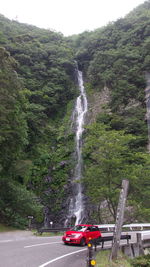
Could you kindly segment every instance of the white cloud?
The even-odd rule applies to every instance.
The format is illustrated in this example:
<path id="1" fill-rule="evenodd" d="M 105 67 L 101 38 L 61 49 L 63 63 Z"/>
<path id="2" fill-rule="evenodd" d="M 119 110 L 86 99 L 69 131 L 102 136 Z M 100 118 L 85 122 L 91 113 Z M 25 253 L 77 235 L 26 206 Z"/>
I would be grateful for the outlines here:
<path id="1" fill-rule="evenodd" d="M 85 30 L 92 30 L 107 24 L 108 22 L 113 21 L 125 15 L 138 5 L 145 2 L 142 0 L 128 0 L 124 1 L 118 0 L 41 0 L 1 0 L 0 13 L 11 19 L 18 19 L 18 21 L 23 22 L 45 28 L 55 29 L 56 31 L 60 31 L 66 35 L 83 32 Z"/>

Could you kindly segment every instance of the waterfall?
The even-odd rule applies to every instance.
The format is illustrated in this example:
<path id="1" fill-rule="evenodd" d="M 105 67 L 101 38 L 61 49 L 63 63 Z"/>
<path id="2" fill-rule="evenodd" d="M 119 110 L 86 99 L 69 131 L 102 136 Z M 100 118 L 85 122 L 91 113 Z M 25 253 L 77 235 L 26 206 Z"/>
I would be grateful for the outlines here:
<path id="1" fill-rule="evenodd" d="M 73 223 L 77 224 L 81 223 L 84 217 L 84 202 L 83 197 L 81 180 L 82 176 L 82 137 L 84 129 L 85 119 L 86 114 L 88 110 L 88 106 L 87 99 L 83 82 L 82 72 L 78 70 L 77 69 L 77 74 L 79 90 L 80 94 L 77 98 L 74 113 L 74 121 L 76 129 L 75 144 L 76 160 L 76 164 L 74 173 L 74 177 L 72 179 L 72 195 L 70 200 L 68 217 L 66 221 L 67 225 L 68 221 L 74 220 L 74 222 L 72 221 L 71 224 Z"/>

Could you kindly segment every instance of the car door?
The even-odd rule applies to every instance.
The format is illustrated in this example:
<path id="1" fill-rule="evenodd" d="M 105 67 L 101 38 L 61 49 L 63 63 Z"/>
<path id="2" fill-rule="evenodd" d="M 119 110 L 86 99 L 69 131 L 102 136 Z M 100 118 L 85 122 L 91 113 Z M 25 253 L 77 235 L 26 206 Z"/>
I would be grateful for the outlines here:
<path id="1" fill-rule="evenodd" d="M 94 226 L 90 227 L 93 229 L 91 229 L 92 233 L 92 238 L 97 238 L 101 236 L 101 232 L 99 231 L 98 227 Z"/>
<path id="2" fill-rule="evenodd" d="M 87 228 L 85 232 L 86 234 L 86 239 L 88 243 L 90 239 L 93 239 L 93 230 L 91 226 L 87 227 Z"/>

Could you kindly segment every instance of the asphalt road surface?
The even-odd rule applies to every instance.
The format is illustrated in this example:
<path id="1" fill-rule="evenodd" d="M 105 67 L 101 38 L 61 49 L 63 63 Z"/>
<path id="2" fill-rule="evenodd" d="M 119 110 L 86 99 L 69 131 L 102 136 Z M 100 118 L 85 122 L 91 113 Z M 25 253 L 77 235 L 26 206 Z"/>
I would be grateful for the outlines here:
<path id="1" fill-rule="evenodd" d="M 86 260 L 87 248 L 78 246 L 65 246 L 61 240 L 61 236 L 47 237 L 38 237 L 33 235 L 29 232 L 16 231 L 9 233 L 0 233 L 0 267 L 42 267 L 46 266 L 57 267 L 67 267 L 74 267 L 79 266 L 81 267 L 86 266 Z"/>
<path id="2" fill-rule="evenodd" d="M 25 231 L 17 231 L 13 232 L 5 233 L 0 233 L 0 267 L 43 267 L 47 266 L 52 267 L 86 267 L 87 247 L 64 245 L 61 240 L 61 236 L 42 237 L 42 236 L 38 237 L 31 234 L 31 232 Z M 107 242 L 106 246 L 110 246 L 112 244 Z"/>

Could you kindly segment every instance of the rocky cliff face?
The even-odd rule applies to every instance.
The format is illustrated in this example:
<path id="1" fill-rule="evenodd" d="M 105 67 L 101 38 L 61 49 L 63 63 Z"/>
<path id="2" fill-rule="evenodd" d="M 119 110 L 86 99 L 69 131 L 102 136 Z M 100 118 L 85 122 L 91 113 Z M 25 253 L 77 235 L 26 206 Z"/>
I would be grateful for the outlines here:
<path id="1" fill-rule="evenodd" d="M 95 121 L 98 114 L 105 111 L 110 112 L 110 108 L 109 110 L 108 105 L 110 101 L 110 91 L 108 87 L 104 87 L 102 91 L 98 92 L 94 92 L 93 94 L 89 94 L 88 96 L 88 100 L 89 110 L 87 118 L 89 124 Z"/>

